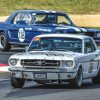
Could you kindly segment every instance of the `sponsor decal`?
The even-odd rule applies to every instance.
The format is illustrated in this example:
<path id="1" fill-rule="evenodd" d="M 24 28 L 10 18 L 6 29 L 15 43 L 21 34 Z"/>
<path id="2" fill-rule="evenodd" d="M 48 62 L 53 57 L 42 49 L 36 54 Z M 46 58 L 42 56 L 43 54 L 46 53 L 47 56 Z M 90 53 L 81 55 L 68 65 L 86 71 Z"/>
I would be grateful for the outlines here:
<path id="1" fill-rule="evenodd" d="M 31 31 L 33 29 L 31 28 L 25 28 L 25 30 Z"/>
<path id="2" fill-rule="evenodd" d="M 49 29 L 38 28 L 38 31 L 50 32 L 52 31 Z"/>
<path id="3" fill-rule="evenodd" d="M 94 62 L 95 61 L 91 61 L 90 63 L 89 61 L 89 67 L 88 72 L 91 73 L 92 73 Z"/>
<path id="4" fill-rule="evenodd" d="M 25 38 L 25 32 L 23 28 L 20 28 L 18 32 L 18 38 L 20 42 L 24 42 Z"/>
<path id="5" fill-rule="evenodd" d="M 67 26 L 69 27 L 64 26 L 62 27 L 58 27 L 55 29 L 67 29 L 65 30 L 71 29 L 69 30 L 73 29 L 77 32 L 81 32 L 81 30 L 79 28 L 75 27 Z"/>

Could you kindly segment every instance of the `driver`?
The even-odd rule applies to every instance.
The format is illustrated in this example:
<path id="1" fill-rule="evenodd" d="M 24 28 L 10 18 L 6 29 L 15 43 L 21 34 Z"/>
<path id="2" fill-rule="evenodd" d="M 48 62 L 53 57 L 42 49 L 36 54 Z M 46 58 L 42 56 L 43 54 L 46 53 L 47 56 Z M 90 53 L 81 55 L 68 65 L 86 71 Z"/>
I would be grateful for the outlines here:
<path id="1" fill-rule="evenodd" d="M 51 42 L 48 40 L 42 40 L 40 43 L 40 48 L 43 49 L 50 49 L 51 47 Z"/>

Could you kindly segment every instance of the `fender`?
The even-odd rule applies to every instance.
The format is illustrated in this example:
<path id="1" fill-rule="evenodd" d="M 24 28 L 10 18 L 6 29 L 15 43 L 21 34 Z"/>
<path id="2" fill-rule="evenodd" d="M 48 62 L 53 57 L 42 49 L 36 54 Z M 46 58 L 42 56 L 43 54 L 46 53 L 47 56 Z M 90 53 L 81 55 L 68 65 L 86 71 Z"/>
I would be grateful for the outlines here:
<path id="1" fill-rule="evenodd" d="M 82 63 L 79 63 L 75 66 L 77 66 L 77 72 L 80 66 L 81 67 L 83 72 L 83 69 L 84 71 Z"/>
<path id="2" fill-rule="evenodd" d="M 10 37 L 10 34 L 7 32 L 9 32 L 8 27 L 4 25 L 0 25 L 0 32 L 4 32 L 5 36 L 6 35 L 8 41 Z"/>
<path id="3" fill-rule="evenodd" d="M 97 69 L 98 69 L 97 73 L 97 75 L 100 69 L 100 57 L 99 57 Z"/>
<path id="4" fill-rule="evenodd" d="M 8 36 L 7 31 L 1 30 L 0 31 L 0 32 L 4 32 L 4 36 L 5 35 L 8 42 L 9 44 L 9 34 Z"/>

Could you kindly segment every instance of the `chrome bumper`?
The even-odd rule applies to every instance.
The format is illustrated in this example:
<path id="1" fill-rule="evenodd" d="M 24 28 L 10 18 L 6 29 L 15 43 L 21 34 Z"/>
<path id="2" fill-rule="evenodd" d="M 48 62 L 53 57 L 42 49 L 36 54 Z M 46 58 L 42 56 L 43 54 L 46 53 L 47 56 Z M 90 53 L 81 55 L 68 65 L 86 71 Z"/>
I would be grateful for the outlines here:
<path id="1" fill-rule="evenodd" d="M 13 77 L 20 78 L 28 79 L 37 80 L 66 80 L 75 78 L 76 74 L 77 74 L 77 70 L 74 69 L 70 70 L 66 70 L 62 69 L 64 70 L 60 69 L 32 69 L 18 68 L 9 68 L 9 70 L 12 76 L 13 74 Z"/>

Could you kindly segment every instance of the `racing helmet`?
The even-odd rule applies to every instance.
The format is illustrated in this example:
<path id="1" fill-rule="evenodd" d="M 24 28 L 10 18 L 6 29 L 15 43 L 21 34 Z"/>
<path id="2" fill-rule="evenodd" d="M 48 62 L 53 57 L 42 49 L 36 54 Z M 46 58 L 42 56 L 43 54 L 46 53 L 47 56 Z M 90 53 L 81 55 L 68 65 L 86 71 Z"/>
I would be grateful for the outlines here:
<path id="1" fill-rule="evenodd" d="M 49 49 L 51 46 L 51 44 L 49 40 L 42 40 L 40 43 L 40 47 L 43 49 Z"/>

